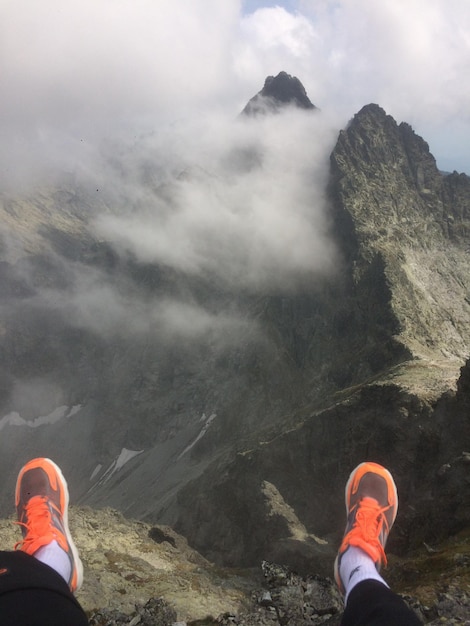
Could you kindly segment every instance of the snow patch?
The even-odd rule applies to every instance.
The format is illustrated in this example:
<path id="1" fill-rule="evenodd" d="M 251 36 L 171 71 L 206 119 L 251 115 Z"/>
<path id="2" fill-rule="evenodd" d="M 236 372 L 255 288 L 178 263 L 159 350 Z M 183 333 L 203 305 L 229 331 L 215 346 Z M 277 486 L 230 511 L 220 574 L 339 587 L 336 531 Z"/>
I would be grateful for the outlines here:
<path id="1" fill-rule="evenodd" d="M 183 450 L 178 457 L 178 461 L 180 459 L 195 446 L 195 445 L 206 433 L 217 414 L 212 414 L 207 418 L 204 412 L 200 421 L 204 421 L 204 425 L 199 433 L 195 439 Z"/>
<path id="2" fill-rule="evenodd" d="M 102 468 L 102 464 L 98 464 L 95 468 L 91 475 L 89 480 L 91 481 L 98 475 Z"/>
<path id="3" fill-rule="evenodd" d="M 143 450 L 136 451 L 123 448 L 122 449 L 118 457 L 111 464 L 99 482 L 106 482 L 118 471 L 127 463 L 133 458 L 145 451 Z"/>
<path id="4" fill-rule="evenodd" d="M 20 416 L 18 412 L 13 411 L 0 419 L 0 430 L 7 426 L 25 426 L 31 428 L 35 428 L 44 425 L 50 425 L 56 423 L 62 419 L 66 419 L 73 416 L 81 409 L 81 405 L 75 405 L 70 408 L 64 405 L 57 408 L 48 415 L 44 416 L 39 416 L 32 420 L 26 420 Z"/>

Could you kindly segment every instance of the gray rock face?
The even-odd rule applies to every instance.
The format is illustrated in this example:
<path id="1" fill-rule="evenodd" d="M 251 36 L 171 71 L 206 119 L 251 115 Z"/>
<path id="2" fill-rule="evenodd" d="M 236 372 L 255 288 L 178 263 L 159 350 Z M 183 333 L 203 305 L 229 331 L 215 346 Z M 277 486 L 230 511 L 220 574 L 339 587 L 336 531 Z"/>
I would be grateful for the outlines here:
<path id="1" fill-rule="evenodd" d="M 345 131 L 341 132 L 331 157 L 332 171 L 332 193 L 353 267 L 353 281 L 358 285 L 367 278 L 374 266 L 382 275 L 382 285 L 390 290 L 390 313 L 395 320 L 397 331 L 394 337 L 413 357 L 427 359 L 440 358 L 462 360 L 469 355 L 469 291 L 468 254 L 466 241 L 470 206 L 470 179 L 464 175 L 441 176 L 427 145 L 407 124 L 399 125 L 377 105 L 368 105 L 358 113 Z"/>
<path id="2" fill-rule="evenodd" d="M 177 622 L 176 612 L 163 600 L 159 598 L 152 598 L 142 605 L 136 607 L 134 614 L 130 616 L 115 610 L 106 609 L 94 611 L 89 620 L 90 626 L 127 626 L 130 624 L 133 626 L 141 625 L 142 626 L 171 626 Z"/>
<path id="3" fill-rule="evenodd" d="M 276 76 L 267 76 L 263 89 L 250 100 L 242 111 L 242 115 L 252 116 L 261 115 L 268 113 L 275 113 L 288 105 L 292 105 L 298 108 L 308 110 L 315 110 L 316 108 L 309 98 L 304 87 L 298 78 L 291 76 L 285 72 L 281 72 Z"/>

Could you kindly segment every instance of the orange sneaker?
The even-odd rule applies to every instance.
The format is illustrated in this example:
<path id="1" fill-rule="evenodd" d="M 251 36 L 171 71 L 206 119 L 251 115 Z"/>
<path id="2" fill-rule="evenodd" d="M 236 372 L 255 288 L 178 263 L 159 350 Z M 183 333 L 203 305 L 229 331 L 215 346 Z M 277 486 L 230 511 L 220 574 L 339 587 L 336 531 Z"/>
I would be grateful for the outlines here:
<path id="1" fill-rule="evenodd" d="M 345 594 L 345 588 L 341 580 L 339 572 L 342 555 L 351 545 L 360 548 L 372 559 L 378 571 L 387 561 L 384 549 L 392 526 L 395 520 L 398 508 L 398 498 L 396 486 L 390 472 L 380 465 L 372 462 L 364 462 L 357 466 L 350 476 L 345 489 L 345 498 L 347 517 L 347 522 L 344 536 L 335 561 L 334 572 L 336 582 L 341 592 Z"/>
<path id="2" fill-rule="evenodd" d="M 71 564 L 71 572 L 68 583 L 72 592 L 78 591 L 83 581 L 83 567 L 68 527 L 68 507 L 69 497 L 67 484 L 59 467 L 52 460 L 45 458 L 37 458 L 28 462 L 20 471 L 16 482 L 15 498 L 18 520 L 23 536 L 23 540 L 14 546 L 32 556 L 39 549 L 55 540 L 68 556 Z"/>

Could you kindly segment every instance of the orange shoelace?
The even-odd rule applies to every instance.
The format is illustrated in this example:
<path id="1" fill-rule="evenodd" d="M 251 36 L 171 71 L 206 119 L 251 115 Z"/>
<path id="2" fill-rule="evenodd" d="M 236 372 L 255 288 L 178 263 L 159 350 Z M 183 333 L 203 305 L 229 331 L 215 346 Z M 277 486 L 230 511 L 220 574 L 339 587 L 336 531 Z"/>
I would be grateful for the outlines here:
<path id="1" fill-rule="evenodd" d="M 375 499 L 366 497 L 360 501 L 357 510 L 355 520 L 353 526 L 349 532 L 344 538 L 344 542 L 350 545 L 356 545 L 366 551 L 372 556 L 371 551 L 379 553 L 373 556 L 375 562 L 378 560 L 386 566 L 387 560 L 384 548 L 379 538 L 383 528 L 388 529 L 388 524 L 384 513 L 392 506 L 380 507 Z"/>
<path id="2" fill-rule="evenodd" d="M 14 549 L 23 551 L 31 555 L 41 547 L 49 543 L 55 539 L 60 542 L 60 534 L 53 526 L 49 502 L 47 498 L 43 496 L 35 496 L 28 501 L 25 508 L 27 523 L 19 521 L 15 523 L 26 529 L 25 535 L 23 540 L 15 544 Z"/>

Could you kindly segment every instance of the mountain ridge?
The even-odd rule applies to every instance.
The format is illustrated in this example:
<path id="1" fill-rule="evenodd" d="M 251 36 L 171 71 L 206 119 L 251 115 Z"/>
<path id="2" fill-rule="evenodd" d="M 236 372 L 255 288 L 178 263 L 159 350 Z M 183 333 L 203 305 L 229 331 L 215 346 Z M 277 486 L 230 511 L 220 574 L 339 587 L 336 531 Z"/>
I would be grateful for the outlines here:
<path id="1" fill-rule="evenodd" d="M 388 465 L 397 479 L 404 507 L 397 521 L 398 538 L 392 548 L 402 554 L 439 533 L 440 539 L 463 528 L 468 520 L 469 492 L 458 489 L 466 468 L 463 443 L 469 440 L 467 420 L 470 320 L 468 239 L 470 210 L 470 179 L 464 174 L 441 175 L 426 143 L 408 124 L 400 124 L 373 103 L 363 108 L 340 134 L 331 154 L 327 196 L 331 232 L 341 258 L 332 274 L 305 281 L 289 293 L 264 293 L 242 288 L 233 294 L 228 286 L 157 263 L 142 262 L 94 234 L 89 216 L 95 205 L 109 214 L 114 209 L 103 197 L 70 186 L 14 200 L 2 195 L 0 212 L 10 220 L 2 238 L 3 315 L 0 401 L 2 410 L 1 466 L 6 478 L 0 501 L 8 507 L 8 481 L 30 454 L 52 455 L 69 477 L 74 501 L 95 506 L 109 505 L 149 522 L 173 524 L 201 553 L 220 564 L 246 567 L 268 557 L 303 571 L 328 572 L 342 528 L 341 498 L 343 478 L 366 456 Z M 218 315 L 230 312 L 247 324 L 241 330 L 210 324 L 200 336 L 158 335 L 137 310 L 153 310 L 159 301 L 178 295 L 192 305 L 204 302 Z M 427 499 L 431 492 L 443 505 L 436 513 Z M 95 294 L 103 298 L 99 309 L 87 308 Z M 59 407 L 63 407 L 63 419 L 52 420 Z M 31 422 L 27 428 L 15 414 Z M 36 216 L 28 228 L 27 214 Z M 263 166 L 254 160 L 247 169 Z M 111 320 L 111 309 L 122 317 Z M 419 483 L 426 493 L 419 498 Z"/>

